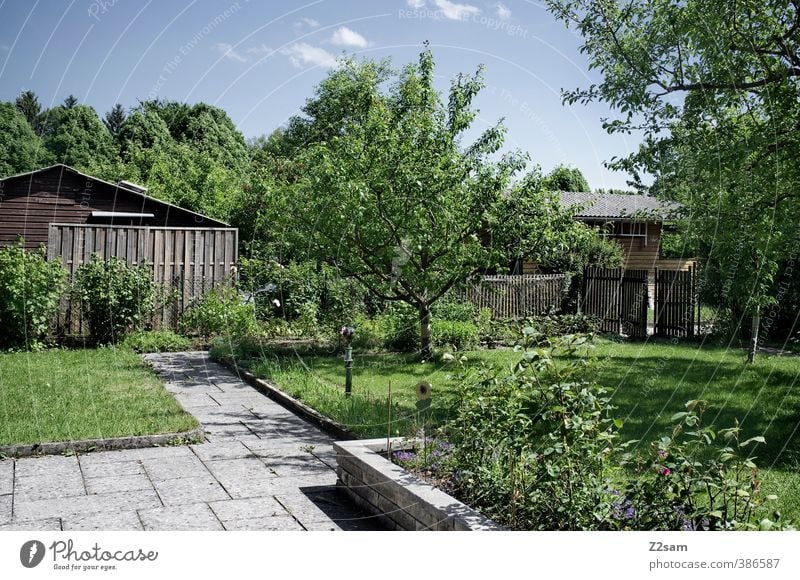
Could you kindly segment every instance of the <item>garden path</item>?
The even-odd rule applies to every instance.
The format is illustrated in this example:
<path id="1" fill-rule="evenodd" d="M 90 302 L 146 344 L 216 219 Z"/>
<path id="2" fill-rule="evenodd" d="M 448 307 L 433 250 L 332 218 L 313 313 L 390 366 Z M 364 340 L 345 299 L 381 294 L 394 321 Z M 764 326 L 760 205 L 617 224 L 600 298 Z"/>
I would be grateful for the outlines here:
<path id="1" fill-rule="evenodd" d="M 66 456 L 45 456 L 0 461 L 0 530 L 379 530 L 375 521 L 365 516 L 336 490 L 335 456 L 330 437 L 250 387 L 225 368 L 210 361 L 207 352 L 186 352 L 145 355 L 167 388 L 204 427 L 207 440 L 201 444 L 96 452 Z"/>

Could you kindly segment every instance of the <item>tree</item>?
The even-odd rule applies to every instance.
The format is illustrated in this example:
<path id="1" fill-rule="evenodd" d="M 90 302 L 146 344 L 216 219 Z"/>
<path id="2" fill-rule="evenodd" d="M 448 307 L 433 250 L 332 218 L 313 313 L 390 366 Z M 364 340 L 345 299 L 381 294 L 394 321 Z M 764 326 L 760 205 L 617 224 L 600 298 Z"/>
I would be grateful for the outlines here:
<path id="1" fill-rule="evenodd" d="M 590 189 L 587 181 L 579 169 L 560 165 L 552 170 L 543 180 L 543 188 L 553 191 L 574 192 L 589 192 Z"/>
<path id="2" fill-rule="evenodd" d="M 24 116 L 33 130 L 37 135 L 41 135 L 41 107 L 38 98 L 34 92 L 29 90 L 21 93 L 17 98 L 15 102 L 16 106 Z"/>
<path id="3" fill-rule="evenodd" d="M 58 162 L 73 166 L 83 171 L 98 174 L 103 173 L 97 169 L 113 164 L 116 158 L 111 136 L 93 108 L 85 105 L 75 105 L 71 107 L 56 107 L 47 111 L 44 133 L 44 144 Z"/>
<path id="4" fill-rule="evenodd" d="M 120 129 L 126 118 L 126 113 L 121 104 L 117 103 L 113 108 L 104 115 L 103 121 L 107 129 L 113 138 L 117 138 Z"/>
<path id="5" fill-rule="evenodd" d="M 23 114 L 12 103 L 0 103 L 0 145 L 0 178 L 36 169 L 51 161 L 51 156 L 44 148 L 40 139 L 33 131 Z"/>
<path id="6" fill-rule="evenodd" d="M 470 276 L 488 268 L 507 266 L 520 230 L 510 231 L 509 223 L 519 224 L 518 217 L 507 212 L 514 205 L 504 201 L 513 176 L 524 168 L 526 156 L 517 152 L 507 153 L 494 160 L 504 141 L 505 130 L 501 122 L 484 131 L 474 142 L 463 147 L 462 140 L 476 116 L 471 104 L 483 86 L 482 67 L 473 75 L 459 75 L 451 84 L 447 104 L 433 88 L 434 64 L 431 52 L 425 49 L 416 65 L 408 65 L 399 73 L 392 73 L 383 62 L 345 60 L 323 81 L 305 108 L 306 120 L 291 123 L 313 137 L 295 158 L 298 179 L 273 201 L 286 220 L 283 231 L 296 233 L 298 247 L 307 248 L 310 256 L 330 264 L 345 276 L 356 278 L 381 300 L 410 303 L 418 312 L 422 356 L 431 353 L 431 305 Z M 516 199 L 522 189 L 510 194 Z"/>
<path id="7" fill-rule="evenodd" d="M 610 162 L 612 167 L 631 171 L 637 181 L 644 171 L 656 175 L 653 191 L 685 203 L 690 234 L 696 237 L 706 269 L 706 283 L 718 305 L 752 315 L 748 360 L 754 360 L 762 313 L 776 302 L 780 264 L 789 262 L 800 237 L 798 198 L 800 137 L 797 128 L 800 124 L 800 9 L 796 0 L 783 0 L 722 2 L 714 0 L 680 3 L 633 0 L 622 3 L 609 0 L 547 0 L 552 13 L 580 31 L 590 66 L 603 74 L 601 83 L 563 93 L 566 103 L 606 100 L 621 115 L 603 123 L 609 132 L 643 130 L 646 139 L 636 154 Z"/>
<path id="8" fill-rule="evenodd" d="M 65 99 L 62 105 L 63 109 L 71 109 L 75 108 L 78 104 L 78 99 L 74 95 L 70 94 Z"/>

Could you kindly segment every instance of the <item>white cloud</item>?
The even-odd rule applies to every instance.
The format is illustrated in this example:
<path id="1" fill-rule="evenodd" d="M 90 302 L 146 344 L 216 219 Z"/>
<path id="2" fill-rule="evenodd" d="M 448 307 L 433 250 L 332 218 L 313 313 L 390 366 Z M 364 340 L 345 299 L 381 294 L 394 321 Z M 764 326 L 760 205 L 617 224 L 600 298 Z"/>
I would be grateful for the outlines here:
<path id="1" fill-rule="evenodd" d="M 369 45 L 367 39 L 357 32 L 349 28 L 342 26 L 335 31 L 330 41 L 335 45 L 344 46 L 352 46 L 360 48 L 365 48 Z"/>
<path id="2" fill-rule="evenodd" d="M 231 44 L 225 43 L 217 43 L 215 46 L 216 50 L 224 57 L 230 60 L 243 63 L 250 61 L 253 58 L 260 58 L 268 55 L 275 51 L 264 44 L 250 47 L 243 50 L 236 50 Z"/>
<path id="3" fill-rule="evenodd" d="M 500 2 L 495 3 L 491 6 L 496 9 L 496 15 L 502 20 L 507 20 L 511 15 L 511 10 Z"/>
<path id="4" fill-rule="evenodd" d="M 315 28 L 320 26 L 320 22 L 312 18 L 304 17 L 299 21 L 294 24 L 295 27 L 300 28 L 304 27 Z"/>
<path id="5" fill-rule="evenodd" d="M 463 20 L 473 15 L 480 13 L 480 9 L 475 6 L 467 4 L 460 4 L 452 2 L 448 0 L 434 0 L 435 4 L 443 16 L 448 19 L 455 20 Z"/>
<path id="6" fill-rule="evenodd" d="M 227 43 L 218 43 L 214 46 L 218 52 L 227 59 L 239 62 L 247 62 L 247 58 L 242 54 L 234 49 L 233 46 Z"/>
<path id="7" fill-rule="evenodd" d="M 412 8 L 417 9 L 422 8 L 425 4 L 425 0 L 407 0 L 407 5 Z"/>
<path id="8" fill-rule="evenodd" d="M 256 57 L 260 57 L 265 56 L 273 52 L 274 52 L 272 48 L 262 44 L 263 45 L 254 46 L 247 49 L 245 51 L 248 55 L 252 55 Z"/>
<path id="9" fill-rule="evenodd" d="M 312 65 L 330 68 L 336 66 L 336 58 L 330 53 L 322 48 L 310 45 L 306 43 L 295 43 L 287 47 L 281 49 L 281 53 L 288 57 L 293 66 L 300 68 L 305 65 Z"/>

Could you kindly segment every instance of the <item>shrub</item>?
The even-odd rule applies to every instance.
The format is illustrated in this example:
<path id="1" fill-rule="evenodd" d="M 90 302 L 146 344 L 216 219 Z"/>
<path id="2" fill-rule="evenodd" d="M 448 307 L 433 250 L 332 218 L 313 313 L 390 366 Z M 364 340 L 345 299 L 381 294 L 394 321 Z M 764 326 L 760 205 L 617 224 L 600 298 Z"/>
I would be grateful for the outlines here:
<path id="1" fill-rule="evenodd" d="M 477 320 L 479 314 L 479 310 L 472 302 L 461 302 L 454 299 L 449 299 L 442 298 L 434 304 L 431 308 L 432 315 L 434 319 L 450 321 L 465 322 L 473 322 Z"/>
<path id="2" fill-rule="evenodd" d="M 439 347 L 452 348 L 458 350 L 469 350 L 477 347 L 479 342 L 478 331 L 477 326 L 470 322 L 443 320 L 435 320 L 432 324 L 432 337 L 434 346 Z"/>
<path id="3" fill-rule="evenodd" d="M 385 317 L 379 317 L 369 318 L 365 314 L 361 313 L 354 318 L 354 327 L 356 331 L 352 341 L 353 348 L 360 351 L 373 351 L 381 349 L 385 345 L 387 329 L 385 322 Z"/>
<path id="4" fill-rule="evenodd" d="M 114 342 L 130 331 L 142 328 L 148 317 L 154 311 L 155 286 L 150 269 L 146 264 L 128 266 L 124 260 L 115 257 L 105 260 L 94 252 L 90 261 L 81 265 L 75 273 L 71 294 L 74 301 L 80 305 L 83 314 L 88 321 L 91 333 L 95 340 L 101 343 Z"/>
<path id="5" fill-rule="evenodd" d="M 672 431 L 651 444 L 646 454 L 625 454 L 623 463 L 631 475 L 616 504 L 625 508 L 612 514 L 619 529 L 670 530 L 778 529 L 779 514 L 766 518 L 767 501 L 778 499 L 774 496 L 762 497 L 758 469 L 753 461 L 752 450 L 757 444 L 766 442 L 759 436 L 740 441 L 741 430 L 738 423 L 731 428 L 716 430 L 711 426 L 704 426 L 701 419 L 706 403 L 702 401 L 688 401 L 685 411 L 674 414 Z"/>
<path id="6" fill-rule="evenodd" d="M 121 344 L 125 347 L 139 353 L 166 352 L 174 352 L 187 350 L 191 348 L 192 344 L 190 340 L 170 330 L 156 330 L 152 331 L 140 331 L 131 333 L 125 336 Z"/>
<path id="7" fill-rule="evenodd" d="M 197 334 L 205 338 L 221 335 L 228 337 L 238 337 L 261 334 L 262 330 L 255 316 L 255 309 L 252 303 L 245 304 L 240 295 L 233 287 L 220 286 L 195 300 L 183 313 L 180 320 L 180 326 L 184 331 Z"/>
<path id="8" fill-rule="evenodd" d="M 22 239 L 0 250 L 0 325 L 3 329 L 0 333 L 0 347 L 11 347 L 38 348 L 49 329 L 51 322 L 58 312 L 59 301 L 67 274 L 59 261 L 46 261 L 44 247 L 36 251 L 24 251 Z"/>
<path id="9" fill-rule="evenodd" d="M 387 313 L 376 317 L 385 329 L 384 347 L 390 350 L 409 352 L 417 350 L 419 346 L 419 315 L 417 310 L 406 304 L 393 304 Z"/>
<path id="10" fill-rule="evenodd" d="M 528 349 L 512 370 L 490 367 L 468 369 L 459 379 L 461 399 L 456 407 L 456 416 L 447 429 L 455 446 L 452 459 L 456 468 L 452 483 L 466 501 L 487 515 L 512 528 L 533 530 L 594 529 L 608 516 L 610 459 L 620 424 L 611 418 L 612 407 L 604 389 L 592 382 L 588 359 L 574 355 L 590 346 L 587 337 L 564 337 L 549 349 Z"/>

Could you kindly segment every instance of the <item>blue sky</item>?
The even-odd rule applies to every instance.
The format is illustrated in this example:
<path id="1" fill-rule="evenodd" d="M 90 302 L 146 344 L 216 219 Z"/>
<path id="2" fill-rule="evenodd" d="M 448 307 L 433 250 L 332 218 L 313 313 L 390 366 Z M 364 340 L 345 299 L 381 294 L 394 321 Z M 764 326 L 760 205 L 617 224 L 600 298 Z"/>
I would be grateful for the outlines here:
<path id="1" fill-rule="evenodd" d="M 149 0 L 0 0 L 0 100 L 12 100 L 23 90 L 34 90 L 45 106 L 59 103 L 70 93 L 102 114 L 118 102 L 129 108 L 141 100 L 157 97 L 191 102 L 204 101 L 224 108 L 247 138 L 271 132 L 299 110 L 340 54 L 389 59 L 397 66 L 416 60 L 425 40 L 429 40 L 437 65 L 437 79 L 443 92 L 458 72 L 472 72 L 484 63 L 487 86 L 475 104 L 480 110 L 475 129 L 487 128 L 503 116 L 508 129 L 507 148 L 526 150 L 545 171 L 560 163 L 580 167 L 592 187 L 624 187 L 628 175 L 606 171 L 602 161 L 631 152 L 639 144 L 636 136 L 606 135 L 600 121 L 611 114 L 603 104 L 562 106 L 560 89 L 584 86 L 599 79 L 579 52 L 580 37 L 552 17 L 539 2 L 523 0 L 319 0 L 315 1 L 191 0 L 180 2 Z"/>

